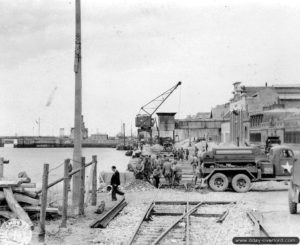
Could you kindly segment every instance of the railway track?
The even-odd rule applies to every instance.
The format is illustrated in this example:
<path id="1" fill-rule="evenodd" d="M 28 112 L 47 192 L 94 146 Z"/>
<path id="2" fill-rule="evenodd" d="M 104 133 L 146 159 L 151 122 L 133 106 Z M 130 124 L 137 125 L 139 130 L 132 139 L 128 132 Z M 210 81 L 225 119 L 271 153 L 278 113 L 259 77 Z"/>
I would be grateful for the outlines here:
<path id="1" fill-rule="evenodd" d="M 219 229 L 227 215 L 234 202 L 212 202 L 172 201 L 155 201 L 150 204 L 135 231 L 134 234 L 129 242 L 129 245 L 138 244 L 138 245 L 149 244 L 174 244 L 179 245 L 184 244 L 186 245 L 199 244 L 199 237 L 204 231 L 203 226 Z"/>
<path id="2" fill-rule="evenodd" d="M 263 218 L 261 214 L 262 213 L 256 212 L 247 212 L 247 215 L 253 223 L 254 225 L 255 231 L 255 235 L 258 237 L 265 237 L 269 238 L 270 236 L 265 227 L 263 223 Z"/>

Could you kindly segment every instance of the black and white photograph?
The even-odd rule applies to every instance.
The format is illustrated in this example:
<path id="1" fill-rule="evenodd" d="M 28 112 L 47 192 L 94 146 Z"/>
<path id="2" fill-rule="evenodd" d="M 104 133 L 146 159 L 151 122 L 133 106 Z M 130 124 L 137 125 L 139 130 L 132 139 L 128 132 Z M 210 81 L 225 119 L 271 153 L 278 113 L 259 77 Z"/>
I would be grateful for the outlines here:
<path id="1" fill-rule="evenodd" d="M 94 245 L 218 245 L 247 244 L 300 244 L 300 2 L 294 0 L 36 0 L 0 0 L 0 155 L 0 244 L 7 245 Z"/>

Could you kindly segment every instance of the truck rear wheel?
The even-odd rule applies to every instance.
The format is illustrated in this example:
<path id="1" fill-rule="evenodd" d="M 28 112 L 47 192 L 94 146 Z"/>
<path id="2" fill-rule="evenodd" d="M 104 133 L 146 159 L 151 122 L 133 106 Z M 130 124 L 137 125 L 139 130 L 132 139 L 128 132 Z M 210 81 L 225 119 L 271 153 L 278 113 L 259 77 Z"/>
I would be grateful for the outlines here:
<path id="1" fill-rule="evenodd" d="M 246 192 L 250 189 L 251 185 L 251 181 L 249 177 L 247 175 L 243 174 L 238 174 L 234 176 L 232 180 L 232 187 L 234 190 L 235 191 L 241 193 Z"/>
<path id="2" fill-rule="evenodd" d="M 288 198 L 289 204 L 289 208 L 290 214 L 296 214 L 297 212 L 297 203 L 293 202 L 293 200 L 291 195 L 289 192 Z"/>
<path id="3" fill-rule="evenodd" d="M 227 189 L 229 181 L 226 175 L 221 173 L 216 173 L 210 178 L 209 183 L 210 188 L 214 191 L 219 191 L 217 192 L 225 191 Z"/>

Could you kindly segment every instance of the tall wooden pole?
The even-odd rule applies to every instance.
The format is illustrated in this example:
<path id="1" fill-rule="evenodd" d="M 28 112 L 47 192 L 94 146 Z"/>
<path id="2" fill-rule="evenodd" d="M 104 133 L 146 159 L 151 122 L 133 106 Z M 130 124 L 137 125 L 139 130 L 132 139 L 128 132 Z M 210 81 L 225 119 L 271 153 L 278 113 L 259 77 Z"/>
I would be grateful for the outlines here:
<path id="1" fill-rule="evenodd" d="M 82 83 L 81 60 L 81 17 L 80 0 L 76 0 L 76 5 L 75 9 L 76 15 L 76 28 L 75 35 L 76 33 L 75 48 L 75 60 L 74 64 L 75 80 L 75 111 L 74 134 L 74 141 L 73 164 L 75 170 L 81 167 L 82 147 L 82 116 L 81 118 L 82 112 Z M 80 174 L 78 173 L 73 176 L 72 206 L 73 204 L 74 210 L 78 208 L 79 203 L 80 189 Z"/>

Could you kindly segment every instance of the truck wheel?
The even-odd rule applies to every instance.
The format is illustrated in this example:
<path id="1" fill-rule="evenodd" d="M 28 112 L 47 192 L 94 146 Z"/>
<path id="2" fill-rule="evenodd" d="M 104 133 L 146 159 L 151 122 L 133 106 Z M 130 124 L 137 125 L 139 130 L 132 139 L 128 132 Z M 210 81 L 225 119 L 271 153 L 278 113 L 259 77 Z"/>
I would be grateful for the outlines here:
<path id="1" fill-rule="evenodd" d="M 234 176 L 232 180 L 232 187 L 234 190 L 235 191 L 239 193 L 247 192 L 250 189 L 251 185 L 251 181 L 249 177 L 247 175 L 243 174 L 238 174 Z"/>
<path id="2" fill-rule="evenodd" d="M 229 181 L 228 180 L 227 176 L 221 173 L 216 173 L 210 178 L 209 183 L 210 188 L 214 191 L 219 191 L 217 192 L 225 191 L 227 189 Z"/>
<path id="3" fill-rule="evenodd" d="M 289 204 L 289 208 L 290 214 L 296 214 L 297 212 L 297 203 L 293 202 L 291 194 L 289 192 L 288 198 Z"/>

